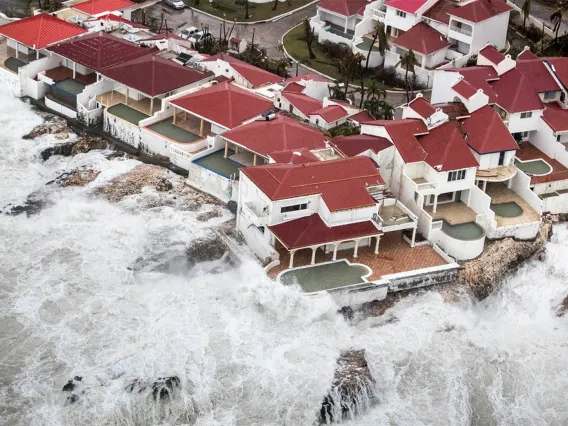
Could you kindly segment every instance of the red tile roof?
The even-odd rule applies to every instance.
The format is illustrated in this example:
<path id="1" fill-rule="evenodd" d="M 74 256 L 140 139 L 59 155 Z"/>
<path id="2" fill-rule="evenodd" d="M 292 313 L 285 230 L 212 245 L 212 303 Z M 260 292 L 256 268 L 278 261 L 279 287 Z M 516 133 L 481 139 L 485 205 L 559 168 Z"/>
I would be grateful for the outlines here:
<path id="1" fill-rule="evenodd" d="M 125 40 L 108 34 L 103 32 L 98 33 L 93 33 L 76 39 L 72 39 L 49 47 L 48 50 L 71 60 L 95 71 L 100 71 L 108 67 L 113 66 L 143 56 L 155 53 L 156 49 L 148 49 L 142 48 L 135 44 Z"/>
<path id="2" fill-rule="evenodd" d="M 459 123 L 465 138 L 467 144 L 479 154 L 483 154 L 518 149 L 518 145 L 503 122 L 498 113 L 487 105 L 472 113 L 470 117 L 464 120 Z"/>
<path id="3" fill-rule="evenodd" d="M 307 117 L 314 111 L 320 109 L 322 105 L 321 101 L 300 93 L 290 92 L 281 92 L 281 97 L 285 99 Z"/>
<path id="4" fill-rule="evenodd" d="M 105 20 L 123 23 L 131 26 L 134 28 L 145 29 L 149 28 L 141 24 L 133 22 L 118 16 L 112 13 L 108 13 L 108 14 L 102 16 L 89 18 L 86 22 L 94 21 Z"/>
<path id="5" fill-rule="evenodd" d="M 232 68 L 254 87 L 258 87 L 267 84 L 275 83 L 283 81 L 284 78 L 261 69 L 229 55 L 224 53 L 223 53 L 210 56 L 206 61 L 210 62 L 211 61 L 222 60 L 230 64 Z"/>
<path id="6" fill-rule="evenodd" d="M 538 56 L 533 53 L 530 49 L 526 49 L 528 50 L 523 50 L 517 57 L 516 59 L 517 61 L 526 60 L 538 59 Z"/>
<path id="7" fill-rule="evenodd" d="M 273 201 L 303 196 L 320 194 L 330 211 L 337 211 L 372 206 L 377 203 L 368 193 L 367 186 L 383 185 L 384 181 L 378 173 L 376 164 L 369 157 L 357 157 L 297 165 L 275 164 L 240 169 L 257 187 Z"/>
<path id="8" fill-rule="evenodd" d="M 482 89 L 485 94 L 489 97 L 489 103 L 494 103 L 496 99 L 496 96 L 491 85 L 493 80 L 495 80 L 499 78 L 495 70 L 492 66 L 476 66 L 472 67 L 448 70 L 445 71 L 457 72 L 464 77 L 464 81 L 471 85 L 475 90 Z"/>
<path id="9" fill-rule="evenodd" d="M 543 114 L 542 118 L 554 132 L 559 132 L 568 131 L 568 111 L 562 108 L 556 104 L 547 104 Z"/>
<path id="10" fill-rule="evenodd" d="M 224 138 L 240 145 L 251 151 L 266 157 L 274 152 L 291 151 L 305 148 L 310 150 L 315 149 L 324 149 L 326 146 L 324 141 L 328 139 L 323 133 L 307 125 L 290 118 L 283 115 L 279 115 L 274 119 L 269 121 L 263 120 L 259 120 L 251 122 L 222 134 Z"/>
<path id="11" fill-rule="evenodd" d="M 426 126 L 422 120 L 418 119 L 407 119 L 403 120 L 378 120 L 364 124 L 373 125 L 384 126 L 405 163 L 411 163 L 425 160 L 427 154 L 418 142 L 416 135 L 429 133 Z"/>
<path id="12" fill-rule="evenodd" d="M 543 104 L 529 78 L 517 69 L 513 69 L 500 76 L 499 80 L 492 83 L 493 90 L 496 94 L 496 98 L 495 102 L 509 113 L 515 113 L 528 111 L 541 110 L 544 108 Z"/>
<path id="13" fill-rule="evenodd" d="M 146 95 L 152 97 L 164 94 L 191 84 L 208 79 L 215 75 L 210 72 L 203 73 L 177 64 L 172 61 L 156 55 L 147 55 L 106 69 L 101 72 L 104 76 L 116 81 L 141 92 Z"/>
<path id="14" fill-rule="evenodd" d="M 467 99 L 469 99 L 474 95 L 477 93 L 477 89 L 468 82 L 465 80 L 461 80 L 453 86 L 452 85 L 452 89 L 458 93 L 460 95 Z"/>
<path id="15" fill-rule="evenodd" d="M 444 171 L 457 170 L 472 167 L 477 167 L 478 163 L 468 147 L 458 129 L 451 123 L 447 122 L 430 130 L 429 135 L 418 136 L 418 141 L 427 155 L 425 161 L 432 167 L 439 171 Z"/>
<path id="16" fill-rule="evenodd" d="M 240 125 L 245 121 L 253 118 L 272 108 L 273 104 L 269 101 L 237 86 L 227 82 L 223 82 L 198 91 L 182 97 L 172 100 L 171 103 L 182 109 L 186 110 L 209 121 L 230 129 L 234 128 Z"/>
<path id="17" fill-rule="evenodd" d="M 340 136 L 333 138 L 330 143 L 334 146 L 343 154 L 347 157 L 354 157 L 368 150 L 377 153 L 394 145 L 386 138 L 362 134 L 363 135 Z"/>
<path id="18" fill-rule="evenodd" d="M 302 93 L 305 88 L 305 87 L 297 83 L 293 82 L 289 84 L 282 90 L 282 93 Z"/>
<path id="19" fill-rule="evenodd" d="M 0 34 L 5 36 L 31 48 L 40 49 L 44 48 L 48 45 L 86 33 L 86 30 L 48 14 L 40 14 L 19 20 L 0 26 Z"/>
<path id="20" fill-rule="evenodd" d="M 507 4 L 507 3 L 501 0 L 477 0 L 449 12 L 450 15 L 475 23 L 480 22 L 509 11 L 513 8 Z"/>
<path id="21" fill-rule="evenodd" d="M 349 117 L 349 121 L 350 120 L 354 121 L 360 124 L 365 123 L 372 121 L 376 120 L 375 119 L 367 110 L 363 110 L 363 111 Z"/>
<path id="22" fill-rule="evenodd" d="M 459 7 L 455 1 L 451 0 L 440 0 L 424 13 L 425 17 L 447 24 L 449 24 L 450 17 L 448 13 L 452 10 Z"/>
<path id="23" fill-rule="evenodd" d="M 352 16 L 358 13 L 358 11 L 361 16 L 367 4 L 367 0 L 322 0 L 318 5 L 318 7 L 345 16 Z"/>
<path id="24" fill-rule="evenodd" d="M 530 82 L 537 91 L 537 92 L 554 91 L 560 90 L 560 87 L 544 63 L 543 59 L 539 58 L 535 60 L 527 60 L 517 61 L 516 68 L 529 78 Z"/>
<path id="25" fill-rule="evenodd" d="M 318 115 L 322 117 L 327 123 L 331 123 L 338 120 L 345 118 L 349 115 L 347 111 L 342 107 L 338 105 L 328 105 L 328 106 L 311 112 L 310 115 Z"/>
<path id="26" fill-rule="evenodd" d="M 390 0 L 385 3 L 385 6 L 390 7 L 410 13 L 414 14 L 429 0 Z"/>
<path id="27" fill-rule="evenodd" d="M 568 58 L 562 57 L 555 57 L 551 58 L 545 58 L 545 60 L 553 70 L 557 77 L 561 81 L 565 88 L 568 87 Z"/>
<path id="28" fill-rule="evenodd" d="M 318 214 L 313 215 L 297 219 L 268 227 L 270 230 L 288 250 L 303 248 L 328 243 L 349 240 L 355 238 L 368 237 L 383 234 L 371 220 L 344 225 L 329 227 L 325 224 Z"/>
<path id="29" fill-rule="evenodd" d="M 408 104 L 408 106 L 423 118 L 426 119 L 436 112 L 436 108 L 431 105 L 427 100 L 422 97 L 417 97 Z"/>
<path id="30" fill-rule="evenodd" d="M 329 83 L 333 82 L 330 79 L 326 78 L 314 73 L 307 73 L 305 74 L 301 74 L 297 76 L 293 77 L 291 77 L 285 80 L 286 83 L 290 82 L 309 81 L 324 82 Z"/>
<path id="31" fill-rule="evenodd" d="M 87 1 L 73 5 L 72 8 L 79 10 L 86 13 L 90 15 L 97 15 L 106 12 L 110 12 L 123 9 L 135 5 L 132 1 L 126 0 L 87 0 Z"/>
<path id="32" fill-rule="evenodd" d="M 306 148 L 299 148 L 301 149 L 287 151 L 273 152 L 268 155 L 272 158 L 275 163 L 298 164 L 316 162 L 320 161 L 318 157 Z"/>
<path id="33" fill-rule="evenodd" d="M 500 63 L 501 61 L 505 59 L 505 56 L 499 51 L 494 47 L 490 45 L 488 45 L 483 48 L 478 53 L 487 59 L 491 62 L 496 65 Z"/>
<path id="34" fill-rule="evenodd" d="M 396 45 L 422 54 L 430 54 L 438 51 L 451 45 L 441 34 L 423 22 L 420 22 L 414 26 L 409 30 L 396 38 L 392 43 Z"/>

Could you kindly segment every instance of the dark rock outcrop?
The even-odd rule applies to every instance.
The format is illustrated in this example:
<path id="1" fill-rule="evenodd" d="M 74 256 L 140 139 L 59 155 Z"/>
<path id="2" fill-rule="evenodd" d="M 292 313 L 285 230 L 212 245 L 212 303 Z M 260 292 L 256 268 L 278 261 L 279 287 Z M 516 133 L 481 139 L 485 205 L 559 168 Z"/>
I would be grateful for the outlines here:
<path id="1" fill-rule="evenodd" d="M 31 132 L 24 136 L 23 135 L 23 139 L 33 139 L 46 134 L 67 134 L 71 132 L 65 119 L 55 115 L 46 113 L 41 114 L 44 118 L 44 122 L 40 125 L 34 128 Z"/>
<path id="2" fill-rule="evenodd" d="M 98 190 L 98 192 L 106 196 L 111 201 L 116 202 L 121 200 L 128 196 L 140 193 L 144 187 L 153 187 L 160 192 L 164 192 L 172 190 L 173 186 L 169 179 L 165 176 L 165 171 L 162 167 L 151 165 L 143 164 L 136 167 L 129 172 L 114 179 L 108 184 Z"/>
<path id="3" fill-rule="evenodd" d="M 45 194 L 41 194 L 40 192 L 36 192 L 29 195 L 24 203 L 20 205 L 14 205 L 10 204 L 4 207 L 2 210 L 4 213 L 15 216 L 26 213 L 25 214 L 29 217 L 39 213 L 46 204 Z"/>
<path id="4" fill-rule="evenodd" d="M 324 399 L 321 406 L 319 419 L 321 424 L 328 424 L 334 422 L 339 422 L 354 417 L 367 409 L 373 398 L 373 390 L 375 382 L 372 376 L 367 363 L 364 350 L 351 350 L 341 354 L 340 358 L 337 361 L 337 368 L 335 372 L 330 392 Z"/>
<path id="5" fill-rule="evenodd" d="M 75 142 L 66 142 L 52 147 L 50 147 L 42 151 L 40 155 L 44 161 L 47 161 L 50 157 L 54 155 L 69 156 L 73 155 L 73 149 L 75 145 Z"/>
<path id="6" fill-rule="evenodd" d="M 63 187 L 78 186 L 85 186 L 94 180 L 101 172 L 90 169 L 85 169 L 83 170 L 76 170 L 69 172 L 64 173 L 59 176 L 54 180 L 47 183 L 48 184 L 56 183 Z"/>
<path id="7" fill-rule="evenodd" d="M 173 398 L 176 389 L 180 387 L 181 382 L 178 376 L 171 376 L 167 377 L 160 377 L 150 384 L 144 380 L 136 379 L 126 387 L 126 391 L 130 393 L 141 393 L 150 388 L 154 400 L 163 400 Z"/>
<path id="8" fill-rule="evenodd" d="M 186 253 L 187 259 L 191 267 L 192 266 L 201 262 L 212 261 L 221 259 L 226 253 L 230 252 L 229 248 L 225 242 L 216 234 L 214 234 L 210 237 L 197 239 L 192 242 L 191 246 L 186 249 Z"/>
<path id="9" fill-rule="evenodd" d="M 70 156 L 91 151 L 91 150 L 102 149 L 108 149 L 109 145 L 107 141 L 99 137 L 86 136 L 74 141 L 67 142 L 51 147 L 47 148 L 41 152 L 41 156 L 44 161 L 48 160 L 52 155 Z"/>
<path id="10" fill-rule="evenodd" d="M 62 391 L 65 392 L 72 392 L 75 388 L 75 384 L 73 380 L 70 380 L 63 386 Z"/>
<path id="11" fill-rule="evenodd" d="M 559 317 L 563 317 L 568 309 L 568 296 L 566 296 L 563 300 L 562 302 L 557 308 L 556 312 Z"/>
<path id="12" fill-rule="evenodd" d="M 216 217 L 218 217 L 222 214 L 221 213 L 219 210 L 214 210 L 212 211 L 201 213 L 196 217 L 197 220 L 202 221 L 204 222 Z"/>

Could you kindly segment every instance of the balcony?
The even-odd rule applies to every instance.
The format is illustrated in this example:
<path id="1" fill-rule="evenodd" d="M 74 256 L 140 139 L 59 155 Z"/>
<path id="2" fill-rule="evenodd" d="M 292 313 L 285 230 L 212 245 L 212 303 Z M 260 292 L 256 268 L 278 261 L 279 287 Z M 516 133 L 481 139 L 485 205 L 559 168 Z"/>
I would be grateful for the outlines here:
<path id="1" fill-rule="evenodd" d="M 415 228 L 417 223 L 418 217 L 399 201 L 394 199 L 386 199 L 379 213 L 378 217 L 374 219 L 381 227 L 384 232 L 390 232 L 407 229 Z"/>
<path id="2" fill-rule="evenodd" d="M 464 27 L 450 26 L 450 30 L 467 36 L 470 37 L 472 36 L 472 31 L 470 28 Z"/>
<path id="3" fill-rule="evenodd" d="M 438 184 L 438 182 L 434 181 L 430 182 L 421 177 L 417 178 L 411 180 L 416 184 L 416 191 L 420 193 L 422 195 L 428 195 L 434 193 L 437 188 Z"/>
<path id="4" fill-rule="evenodd" d="M 260 208 L 255 204 L 251 202 L 245 202 L 242 206 L 241 211 L 243 215 L 245 215 L 256 227 L 265 226 L 268 222 L 268 214 L 266 210 Z"/>
<path id="5" fill-rule="evenodd" d="M 386 14 L 386 12 L 378 10 L 379 9 L 372 9 L 371 14 L 372 18 L 380 21 L 384 21 Z"/>
<path id="6" fill-rule="evenodd" d="M 517 167 L 513 164 L 507 166 L 502 166 L 493 168 L 485 169 L 478 169 L 476 173 L 476 179 L 479 180 L 491 182 L 501 182 L 506 181 L 512 178 L 516 175 L 517 171 Z"/>

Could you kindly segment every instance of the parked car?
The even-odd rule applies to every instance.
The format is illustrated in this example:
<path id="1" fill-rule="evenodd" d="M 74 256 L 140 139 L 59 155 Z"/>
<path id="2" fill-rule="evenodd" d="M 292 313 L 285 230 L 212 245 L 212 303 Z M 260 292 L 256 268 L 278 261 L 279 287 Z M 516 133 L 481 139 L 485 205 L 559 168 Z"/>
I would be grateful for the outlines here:
<path id="1" fill-rule="evenodd" d="M 209 32 L 199 31 L 193 34 L 192 34 L 189 40 L 194 43 L 198 43 L 202 42 L 207 38 L 213 37 L 211 36 L 213 35 Z"/>
<path id="2" fill-rule="evenodd" d="M 175 9 L 180 10 L 178 9 L 183 9 L 186 7 L 185 3 L 181 0 L 162 0 L 163 3 Z"/>
<path id="3" fill-rule="evenodd" d="M 180 35 L 183 39 L 187 39 L 189 38 L 200 31 L 197 27 L 187 27 L 181 31 Z"/>

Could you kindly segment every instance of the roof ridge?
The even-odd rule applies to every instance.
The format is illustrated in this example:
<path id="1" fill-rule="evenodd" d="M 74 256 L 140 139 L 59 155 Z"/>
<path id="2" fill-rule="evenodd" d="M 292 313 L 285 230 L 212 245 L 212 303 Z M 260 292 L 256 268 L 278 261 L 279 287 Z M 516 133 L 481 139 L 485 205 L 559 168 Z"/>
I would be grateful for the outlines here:
<path id="1" fill-rule="evenodd" d="M 294 188 L 300 188 L 306 186 L 310 186 L 318 184 L 322 185 L 325 184 L 335 183 L 340 182 L 344 182 L 355 179 L 358 179 L 370 177 L 374 177 L 377 175 L 374 174 L 370 175 L 366 175 L 360 176 L 362 175 L 348 177 L 346 178 L 330 180 L 326 181 L 316 182 L 312 182 L 304 184 L 292 185 L 289 187 Z"/>

